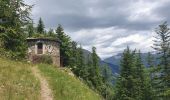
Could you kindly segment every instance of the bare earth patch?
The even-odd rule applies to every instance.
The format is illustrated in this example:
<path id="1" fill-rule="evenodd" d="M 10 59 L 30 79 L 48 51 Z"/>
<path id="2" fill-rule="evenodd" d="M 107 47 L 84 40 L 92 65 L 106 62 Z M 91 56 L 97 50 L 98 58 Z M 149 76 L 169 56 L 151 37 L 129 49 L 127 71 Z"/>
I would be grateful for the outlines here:
<path id="1" fill-rule="evenodd" d="M 46 79 L 42 76 L 37 68 L 38 67 L 32 67 L 32 71 L 36 78 L 38 78 L 40 80 L 41 90 L 41 100 L 53 100 L 52 92 L 48 85 L 48 83 Z"/>

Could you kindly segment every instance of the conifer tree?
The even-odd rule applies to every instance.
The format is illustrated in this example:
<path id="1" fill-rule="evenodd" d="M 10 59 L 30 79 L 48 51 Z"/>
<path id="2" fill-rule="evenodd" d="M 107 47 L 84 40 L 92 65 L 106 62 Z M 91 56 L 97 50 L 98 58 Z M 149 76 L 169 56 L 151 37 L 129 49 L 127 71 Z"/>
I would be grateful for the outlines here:
<path id="1" fill-rule="evenodd" d="M 135 70 L 137 78 L 136 80 L 137 80 L 136 88 L 137 87 L 138 94 L 137 98 L 138 96 L 138 100 L 152 100 L 152 90 L 150 81 L 150 77 L 148 72 L 146 72 L 146 69 L 144 65 L 143 64 L 140 51 L 136 54 L 136 63 L 135 68 L 136 66 L 136 72 Z"/>
<path id="2" fill-rule="evenodd" d="M 77 62 L 78 76 L 82 78 L 83 78 L 83 72 L 85 64 L 84 62 L 84 58 L 82 48 L 81 46 L 79 47 L 77 53 L 78 51 L 78 57 L 77 55 L 78 59 L 77 57 L 78 62 Z"/>
<path id="3" fill-rule="evenodd" d="M 75 73 L 75 71 L 76 67 L 77 68 L 79 58 L 78 60 L 78 50 L 77 43 L 74 41 L 72 41 L 71 44 L 71 60 L 70 58 L 71 62 L 70 60 L 70 66 Z"/>
<path id="4" fill-rule="evenodd" d="M 149 69 L 149 74 L 151 82 L 152 85 L 152 81 L 154 77 L 155 70 L 156 70 L 154 66 L 155 66 L 154 63 L 154 57 L 153 56 L 149 51 L 146 59 L 147 59 L 147 66 Z"/>
<path id="5" fill-rule="evenodd" d="M 141 57 L 140 50 L 136 55 L 136 57 L 135 62 L 136 60 L 135 64 L 134 68 L 135 66 L 134 72 L 135 76 L 134 74 L 135 77 L 134 78 L 136 81 L 135 87 L 137 94 L 136 93 L 138 100 L 145 100 L 143 98 L 145 97 L 144 93 L 145 91 L 144 90 L 145 86 L 143 85 L 145 84 L 144 81 L 145 83 L 144 76 L 144 66 L 143 66 Z"/>
<path id="6" fill-rule="evenodd" d="M 169 53 L 170 49 L 170 30 L 168 26 L 167 22 L 162 23 L 164 24 L 159 25 L 159 27 L 155 29 L 157 30 L 155 31 L 157 36 L 155 37 L 154 44 L 153 48 L 157 51 L 157 53 L 160 57 L 159 56 L 160 61 L 157 74 L 159 73 L 160 74 L 156 76 L 157 78 L 155 79 L 159 80 L 158 79 L 160 80 L 158 82 L 157 80 L 157 84 L 156 88 L 157 86 L 156 92 L 157 90 L 157 97 L 159 97 L 163 99 L 170 99 L 170 93 L 168 92 L 170 89 L 170 57 Z"/>
<path id="7" fill-rule="evenodd" d="M 45 28 L 44 24 L 42 20 L 42 18 L 40 18 L 38 22 L 37 31 L 39 34 L 44 34 L 44 28 Z"/>
<path id="8" fill-rule="evenodd" d="M 134 83 L 134 75 L 133 77 L 134 72 L 133 74 L 134 70 L 133 72 L 134 67 L 134 63 L 133 63 L 134 61 L 132 53 L 130 49 L 129 48 L 128 46 L 127 49 L 123 52 L 123 56 L 121 61 L 121 65 L 120 74 L 117 81 L 116 86 L 116 99 L 119 100 L 133 100 L 133 99 L 135 100 L 135 96 L 133 96 L 137 93 L 134 90 L 134 85 L 137 85 L 135 84 Z"/>
<path id="9" fill-rule="evenodd" d="M 71 59 L 70 61 L 71 57 L 71 48 L 72 46 L 70 37 L 64 33 L 64 30 L 61 25 L 59 25 L 56 30 L 56 34 L 57 32 L 56 37 L 56 38 L 60 40 L 61 44 L 60 45 L 60 49 L 61 61 L 62 59 L 61 63 L 63 63 L 63 66 L 70 66 L 70 63 Z"/>
<path id="10" fill-rule="evenodd" d="M 155 79 L 154 81 L 156 69 L 155 68 L 154 62 L 154 58 L 152 54 L 149 52 L 148 53 L 146 60 L 147 58 L 147 64 L 148 70 L 147 71 L 148 79 L 147 77 L 148 81 L 147 79 L 148 85 L 148 91 L 150 88 L 150 93 L 146 93 L 149 94 L 152 99 L 154 100 L 157 98 L 154 98 L 155 93 L 154 86 L 155 86 L 154 83 Z"/>
<path id="11" fill-rule="evenodd" d="M 96 53 L 96 48 L 94 47 L 92 47 L 92 55 L 91 53 L 92 61 L 92 65 L 90 69 L 90 79 L 93 85 L 97 90 L 101 92 L 102 90 L 102 86 L 101 88 L 102 84 L 102 79 L 99 69 L 99 59 Z"/>
<path id="12" fill-rule="evenodd" d="M 78 57 L 78 62 L 79 66 L 78 64 L 79 73 L 80 77 L 86 81 L 88 80 L 88 76 L 89 74 L 88 69 L 89 71 L 88 66 L 86 66 L 85 61 L 85 60 L 84 56 L 83 51 L 81 44 L 79 49 L 78 47 L 78 54 L 79 52 Z"/>
<path id="13" fill-rule="evenodd" d="M 141 56 L 140 52 L 136 53 L 136 49 L 135 51 L 131 51 L 128 46 L 127 48 L 124 52 L 122 57 L 121 64 L 120 74 L 117 80 L 116 87 L 116 100 L 152 100 L 150 94 L 150 86 L 147 79 L 147 74 L 145 74 L 145 68 L 142 62 Z"/>
<path id="14" fill-rule="evenodd" d="M 88 72 L 87 79 L 86 77 L 86 82 L 88 85 L 88 86 L 92 88 L 93 86 L 91 78 L 92 73 L 91 75 L 92 71 L 92 64 L 91 55 L 88 55 L 87 60 L 86 68 Z"/>

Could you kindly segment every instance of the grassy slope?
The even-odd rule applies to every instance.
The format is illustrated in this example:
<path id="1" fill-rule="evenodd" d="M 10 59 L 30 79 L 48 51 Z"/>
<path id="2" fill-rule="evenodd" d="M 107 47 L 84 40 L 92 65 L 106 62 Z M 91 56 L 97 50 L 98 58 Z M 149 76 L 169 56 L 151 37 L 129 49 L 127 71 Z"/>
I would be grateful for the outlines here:
<path id="1" fill-rule="evenodd" d="M 60 70 L 51 66 L 47 65 L 45 65 L 41 64 L 40 66 L 39 64 L 39 68 L 42 73 L 47 79 L 48 80 L 53 92 L 55 100 L 101 100 L 101 97 L 94 92 L 90 89 L 84 84 L 74 77 L 69 75 L 67 74 L 69 73 Z"/>
<path id="2" fill-rule="evenodd" d="M 40 94 L 40 90 L 39 81 L 37 81 L 35 77 L 32 75 L 31 71 L 31 67 L 29 65 L 21 63 L 22 62 L 16 62 L 8 60 L 5 60 L 0 58 L 0 99 L 3 100 L 39 100 Z"/>

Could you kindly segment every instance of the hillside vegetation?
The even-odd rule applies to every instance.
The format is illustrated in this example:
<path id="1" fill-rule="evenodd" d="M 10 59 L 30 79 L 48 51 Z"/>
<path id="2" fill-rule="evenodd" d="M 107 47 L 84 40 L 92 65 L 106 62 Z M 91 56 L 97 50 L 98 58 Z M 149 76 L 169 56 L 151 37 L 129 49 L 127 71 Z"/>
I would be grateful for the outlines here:
<path id="1" fill-rule="evenodd" d="M 93 91 L 90 89 L 84 84 L 79 80 L 75 78 L 75 77 L 68 74 L 68 71 L 64 70 L 62 71 L 54 67 L 49 65 L 42 64 L 38 66 L 38 67 L 42 73 L 47 79 L 49 82 L 49 87 L 50 85 L 54 95 L 54 100 L 101 100 L 101 97 Z"/>
<path id="2" fill-rule="evenodd" d="M 40 86 L 39 82 L 33 75 L 31 71 L 31 67 L 27 64 L 22 63 L 20 62 L 16 62 L 0 58 L 0 94 L 1 100 L 41 100 L 39 99 L 40 95 Z"/>
<path id="3" fill-rule="evenodd" d="M 39 80 L 37 80 L 31 70 L 31 65 L 25 63 L 8 60 L 9 59 L 4 59 L 0 58 L 0 94 L 1 100 L 40 100 L 40 93 L 41 89 L 40 88 L 40 84 Z M 40 71 L 41 75 L 42 75 L 46 78 L 53 93 L 54 100 L 101 100 L 101 97 L 96 93 L 90 89 L 84 84 L 73 76 L 71 76 L 66 72 L 49 65 L 42 64 L 38 66 L 38 68 Z"/>

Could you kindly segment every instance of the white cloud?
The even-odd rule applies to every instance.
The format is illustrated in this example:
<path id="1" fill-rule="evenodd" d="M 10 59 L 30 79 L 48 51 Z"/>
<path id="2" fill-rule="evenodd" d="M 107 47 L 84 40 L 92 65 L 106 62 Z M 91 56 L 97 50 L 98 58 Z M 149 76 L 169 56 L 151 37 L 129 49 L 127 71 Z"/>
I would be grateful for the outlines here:
<path id="1" fill-rule="evenodd" d="M 152 31 L 138 31 L 125 29 L 114 27 L 110 27 L 106 28 L 101 28 L 89 29 L 85 29 L 75 32 L 71 34 L 70 34 L 73 39 L 73 40 L 77 41 L 82 44 L 82 46 L 86 49 L 91 51 L 91 47 L 94 46 L 97 48 L 97 52 L 100 57 L 103 58 L 109 57 L 123 51 L 126 47 L 128 45 L 133 49 L 141 49 L 142 52 L 147 52 L 151 50 L 151 46 L 153 38 L 152 37 Z"/>

